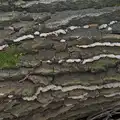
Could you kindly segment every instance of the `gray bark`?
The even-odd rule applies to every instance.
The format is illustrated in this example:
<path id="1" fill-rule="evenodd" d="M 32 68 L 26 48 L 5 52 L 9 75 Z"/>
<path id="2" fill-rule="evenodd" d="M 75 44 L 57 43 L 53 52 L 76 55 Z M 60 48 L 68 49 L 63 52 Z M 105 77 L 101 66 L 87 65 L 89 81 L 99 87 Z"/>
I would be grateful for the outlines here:
<path id="1" fill-rule="evenodd" d="M 15 67 L 0 68 L 0 120 L 78 120 L 91 120 L 104 119 L 108 120 L 112 119 L 117 120 L 119 119 L 120 102 L 120 51 L 120 11 L 120 0 L 109 1 L 97 0 L 89 0 L 85 1 L 81 0 L 40 0 L 36 1 L 30 0 L 25 0 L 9 1 L 1 1 L 0 6 L 0 45 L 7 44 L 10 46 L 16 46 L 16 50 L 26 54 L 23 54 L 20 58 Z M 34 37 L 20 41 L 17 39 L 30 34 Z M 99 29 L 102 24 L 107 24 L 106 28 Z M 101 8 L 99 9 L 93 9 L 95 8 Z"/>

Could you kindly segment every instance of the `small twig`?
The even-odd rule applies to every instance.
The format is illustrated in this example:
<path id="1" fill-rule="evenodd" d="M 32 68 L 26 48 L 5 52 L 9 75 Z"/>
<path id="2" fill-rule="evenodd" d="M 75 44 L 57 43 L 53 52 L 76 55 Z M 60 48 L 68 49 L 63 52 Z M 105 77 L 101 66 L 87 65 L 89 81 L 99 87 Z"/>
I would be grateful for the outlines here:
<path id="1" fill-rule="evenodd" d="M 27 74 L 24 78 L 19 81 L 19 82 L 23 82 L 27 79 L 28 79 L 31 74 L 31 72 Z"/>
<path id="2" fill-rule="evenodd" d="M 28 71 L 28 73 L 23 79 L 19 80 L 19 82 L 23 82 L 27 79 L 28 79 L 31 74 L 33 74 L 33 73 L 37 67 L 39 67 L 41 63 L 41 60 L 40 63 L 39 63 L 34 67 L 33 68 L 29 73 Z"/>
<path id="3" fill-rule="evenodd" d="M 105 118 L 104 120 L 110 120 L 108 119 L 112 117 L 112 114 L 109 112 Z"/>

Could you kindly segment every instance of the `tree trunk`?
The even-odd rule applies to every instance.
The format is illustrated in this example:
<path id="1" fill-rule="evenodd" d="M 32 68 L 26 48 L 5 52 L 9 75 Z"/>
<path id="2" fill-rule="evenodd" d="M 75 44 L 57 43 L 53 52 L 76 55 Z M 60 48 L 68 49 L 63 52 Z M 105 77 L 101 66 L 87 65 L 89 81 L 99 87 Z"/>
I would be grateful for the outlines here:
<path id="1" fill-rule="evenodd" d="M 41 0 L 37 1 L 29 0 L 14 1 L 1 1 L 0 6 L 0 69 L 0 120 L 114 120 L 118 120 L 120 116 L 120 63 L 120 21 L 120 13 L 119 0 L 109 1 L 100 0 L 96 1 L 89 0 L 85 1 L 80 0 L 76 1 L 72 0 L 71 1 L 61 0 L 47 0 L 45 1 Z M 101 8 L 99 9 L 93 9 L 95 8 Z"/>

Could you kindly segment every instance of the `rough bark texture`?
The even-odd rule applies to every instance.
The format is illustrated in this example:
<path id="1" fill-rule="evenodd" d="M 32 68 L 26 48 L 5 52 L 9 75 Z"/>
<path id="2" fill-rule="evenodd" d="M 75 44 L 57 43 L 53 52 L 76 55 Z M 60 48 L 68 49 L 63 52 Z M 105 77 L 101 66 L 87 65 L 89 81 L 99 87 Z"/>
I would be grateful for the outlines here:
<path id="1" fill-rule="evenodd" d="M 25 53 L 20 58 L 15 67 L 0 68 L 0 120 L 99 120 L 113 120 L 111 119 L 118 120 L 120 116 L 120 50 L 120 0 L 35 0 L 1 0 L 0 7 L 0 45 L 8 44 L 9 46 L 14 45 L 21 53 Z M 27 38 L 23 40 L 24 35 L 33 35 Z"/>

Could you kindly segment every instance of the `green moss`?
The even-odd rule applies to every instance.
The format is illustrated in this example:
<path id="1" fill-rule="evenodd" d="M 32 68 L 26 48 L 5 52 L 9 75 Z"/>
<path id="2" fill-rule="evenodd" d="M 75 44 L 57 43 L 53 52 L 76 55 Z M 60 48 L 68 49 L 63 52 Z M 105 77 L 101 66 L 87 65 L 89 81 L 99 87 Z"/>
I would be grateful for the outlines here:
<path id="1" fill-rule="evenodd" d="M 120 74 L 117 74 L 117 72 L 114 76 L 106 77 L 102 80 L 106 81 L 120 81 Z"/>
<path id="2" fill-rule="evenodd" d="M 92 62 L 94 63 L 89 63 L 88 65 L 91 70 L 94 71 L 102 70 L 105 71 L 108 67 L 113 66 L 117 65 L 116 64 L 119 60 L 116 59 L 104 58 L 97 61 Z"/>
<path id="3" fill-rule="evenodd" d="M 17 49 L 17 47 L 12 45 L 12 46 L 9 47 L 3 51 L 0 51 L 0 68 L 8 68 L 15 67 L 18 62 L 19 62 L 19 59 L 23 54 L 24 53 L 20 53 Z"/>
<path id="4" fill-rule="evenodd" d="M 120 4 L 116 4 L 116 6 L 120 6 Z"/>
<path id="5" fill-rule="evenodd" d="M 120 75 L 119 77 L 117 76 L 115 77 L 105 78 L 102 80 L 107 81 L 120 81 Z"/>

